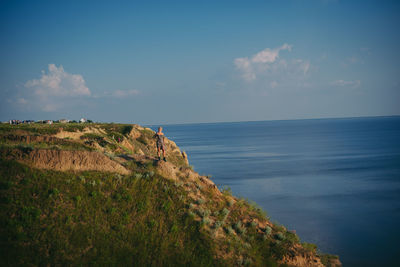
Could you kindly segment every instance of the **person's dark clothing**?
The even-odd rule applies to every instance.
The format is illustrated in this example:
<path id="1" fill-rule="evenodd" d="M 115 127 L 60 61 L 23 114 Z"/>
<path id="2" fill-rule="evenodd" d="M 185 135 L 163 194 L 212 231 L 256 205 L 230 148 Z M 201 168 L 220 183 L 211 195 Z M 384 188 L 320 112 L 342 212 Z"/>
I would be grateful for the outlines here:
<path id="1" fill-rule="evenodd" d="M 157 147 L 158 149 L 162 149 L 165 150 L 165 146 L 164 139 L 165 136 L 162 134 L 158 134 L 157 132 L 154 136 L 155 139 L 156 137 L 156 141 Z"/>

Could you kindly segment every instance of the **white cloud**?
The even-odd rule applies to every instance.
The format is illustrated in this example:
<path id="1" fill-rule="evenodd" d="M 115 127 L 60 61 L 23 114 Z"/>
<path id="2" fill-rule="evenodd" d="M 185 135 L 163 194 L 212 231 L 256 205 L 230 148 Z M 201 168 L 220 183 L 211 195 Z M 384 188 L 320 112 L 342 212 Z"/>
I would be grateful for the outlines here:
<path id="1" fill-rule="evenodd" d="M 359 80 L 351 80 L 347 81 L 343 80 L 337 80 L 330 83 L 334 86 L 345 87 L 356 88 L 360 86 L 361 85 L 361 81 Z"/>
<path id="2" fill-rule="evenodd" d="M 70 107 L 77 104 L 78 100 L 83 97 L 91 97 L 91 91 L 86 85 L 84 78 L 79 74 L 71 74 L 65 71 L 61 65 L 57 67 L 55 64 L 48 64 L 48 71 L 42 71 L 40 78 L 30 80 L 24 83 L 23 86 L 19 87 L 19 91 L 12 101 L 10 102 L 19 107 L 25 108 L 31 110 L 41 110 L 47 112 L 52 112 L 57 111 L 65 107 Z"/>
<path id="3" fill-rule="evenodd" d="M 252 64 L 250 60 L 246 57 L 247 58 L 236 58 L 234 61 L 234 62 L 236 66 L 242 73 L 243 78 L 248 81 L 251 81 L 256 79 L 256 75 L 254 72 Z"/>
<path id="4" fill-rule="evenodd" d="M 60 112 L 70 111 L 80 107 L 86 107 L 90 104 L 92 107 L 96 98 L 108 98 L 106 99 L 116 98 L 120 99 L 133 97 L 141 93 L 137 89 L 123 90 L 119 90 L 109 91 L 98 94 L 94 93 L 88 88 L 82 75 L 68 73 L 61 65 L 49 64 L 47 71 L 42 71 L 41 75 L 36 79 L 30 80 L 17 87 L 16 95 L 10 96 L 8 102 L 19 109 L 23 109 L 31 111 Z"/>
<path id="5" fill-rule="evenodd" d="M 273 49 L 269 48 L 266 48 L 250 57 L 246 57 L 236 58 L 234 61 L 235 66 L 241 73 L 241 77 L 245 80 L 249 82 L 255 81 L 258 77 L 263 76 L 274 75 L 291 74 L 291 75 L 295 74 L 299 75 L 300 74 L 305 75 L 309 72 L 311 65 L 309 61 L 300 59 L 296 59 L 288 61 L 284 59 L 279 59 L 280 52 L 285 50 L 290 52 L 293 46 L 286 43 L 281 46 Z"/>
<path id="6" fill-rule="evenodd" d="M 25 83 L 25 87 L 33 90 L 36 95 L 45 97 L 50 96 L 87 96 L 91 95 L 90 89 L 86 86 L 85 81 L 81 75 L 77 74 L 70 74 L 64 71 L 63 67 L 61 65 L 58 67 L 54 64 L 49 64 L 48 67 L 49 73 L 42 71 L 42 75 L 40 79 L 36 79 L 30 80 Z"/>
<path id="7" fill-rule="evenodd" d="M 262 51 L 258 53 L 253 56 L 251 61 L 254 63 L 272 63 L 276 61 L 276 60 L 279 56 L 279 52 L 282 50 L 286 50 L 291 51 L 292 46 L 285 43 L 280 47 L 273 49 L 267 48 Z"/>
<path id="8" fill-rule="evenodd" d="M 252 81 L 256 79 L 257 73 L 267 68 L 268 68 L 268 64 L 273 63 L 279 58 L 280 51 L 285 50 L 291 51 L 292 46 L 285 43 L 281 46 L 277 48 L 273 49 L 267 48 L 257 53 L 250 58 L 247 57 L 237 58 L 234 61 L 235 66 L 242 72 L 242 77 L 248 81 Z"/>

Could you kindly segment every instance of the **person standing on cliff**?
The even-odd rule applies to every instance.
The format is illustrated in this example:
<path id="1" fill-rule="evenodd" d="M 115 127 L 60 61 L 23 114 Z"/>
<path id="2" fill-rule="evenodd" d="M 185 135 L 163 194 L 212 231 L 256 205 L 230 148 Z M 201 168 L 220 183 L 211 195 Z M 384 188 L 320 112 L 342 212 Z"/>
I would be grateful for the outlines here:
<path id="1" fill-rule="evenodd" d="M 167 161 L 165 155 L 165 148 L 164 137 L 165 137 L 163 132 L 162 131 L 162 127 L 160 127 L 159 126 L 158 131 L 154 136 L 156 139 L 157 150 L 158 160 L 161 160 L 161 156 L 160 155 L 162 149 L 163 157 L 165 162 Z"/>

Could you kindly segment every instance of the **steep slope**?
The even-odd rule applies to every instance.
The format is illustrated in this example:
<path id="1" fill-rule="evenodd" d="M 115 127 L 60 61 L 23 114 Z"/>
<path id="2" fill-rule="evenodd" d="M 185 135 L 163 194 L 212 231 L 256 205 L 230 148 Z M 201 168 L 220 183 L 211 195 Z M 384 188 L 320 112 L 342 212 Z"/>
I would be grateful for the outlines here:
<path id="1" fill-rule="evenodd" d="M 166 139 L 168 162 L 156 161 L 154 131 L 135 125 L 103 124 L 90 124 L 89 126 L 75 125 L 0 126 L 1 184 L 1 208 L 2 262 L 12 265 L 98 264 L 149 266 L 181 265 L 208 266 L 276 266 L 280 265 L 305 266 L 341 266 L 336 256 L 318 254 L 313 244 L 301 244 L 296 234 L 279 225 L 272 224 L 261 209 L 245 200 L 236 198 L 227 190 L 220 191 L 210 179 L 195 172 L 189 164 L 185 153 L 180 150 L 173 141 Z"/>

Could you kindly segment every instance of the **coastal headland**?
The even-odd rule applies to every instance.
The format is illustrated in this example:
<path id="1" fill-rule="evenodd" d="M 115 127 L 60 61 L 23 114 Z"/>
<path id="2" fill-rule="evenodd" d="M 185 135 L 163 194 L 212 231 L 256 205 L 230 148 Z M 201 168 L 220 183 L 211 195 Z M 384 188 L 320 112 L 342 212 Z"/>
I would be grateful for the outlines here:
<path id="1" fill-rule="evenodd" d="M 210 177 L 197 173 L 189 163 L 187 155 L 173 141 L 166 138 L 166 161 L 158 160 L 153 130 L 133 124 L 79 123 L 54 124 L 40 124 L 0 125 L 0 160 L 1 250 L 1 262 L 7 266 L 26 265 L 70 265 L 169 266 L 183 265 L 198 266 L 341 266 L 338 256 L 321 253 L 314 244 L 302 243 L 294 231 L 287 230 L 284 226 L 271 222 L 266 213 L 253 202 L 233 196 L 228 188 L 221 189 L 216 186 Z"/>

